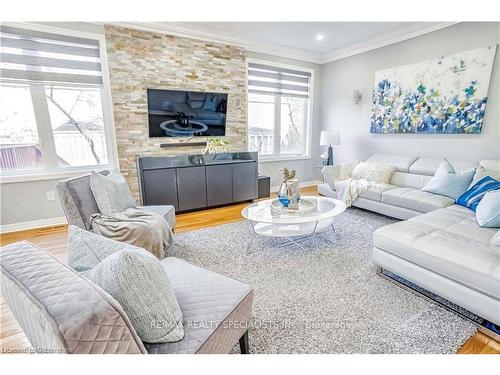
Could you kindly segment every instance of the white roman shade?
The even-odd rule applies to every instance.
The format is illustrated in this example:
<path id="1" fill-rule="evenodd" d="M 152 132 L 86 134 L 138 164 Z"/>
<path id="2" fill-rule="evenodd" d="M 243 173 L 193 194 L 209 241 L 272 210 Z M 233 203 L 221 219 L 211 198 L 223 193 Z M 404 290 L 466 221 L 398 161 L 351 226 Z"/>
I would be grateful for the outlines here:
<path id="1" fill-rule="evenodd" d="M 249 62 L 248 69 L 248 93 L 263 94 L 280 95 L 303 98 L 309 98 L 310 85 L 311 79 L 311 73 L 304 71 L 283 68 L 265 64 Z"/>
<path id="2" fill-rule="evenodd" d="M 53 84 L 62 83 L 90 85 L 102 85 L 102 80 L 99 44 L 98 40 L 56 34 L 2 25 L 0 29 L 1 40 L 0 45 L 0 76 L 2 81 L 27 82 L 35 82 Z"/>

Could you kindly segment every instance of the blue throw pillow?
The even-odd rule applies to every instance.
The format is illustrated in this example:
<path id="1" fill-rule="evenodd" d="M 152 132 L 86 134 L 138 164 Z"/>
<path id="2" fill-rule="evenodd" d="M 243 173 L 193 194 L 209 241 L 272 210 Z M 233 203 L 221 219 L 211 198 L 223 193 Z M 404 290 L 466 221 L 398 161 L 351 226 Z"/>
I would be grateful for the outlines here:
<path id="1" fill-rule="evenodd" d="M 470 184 L 475 173 L 475 169 L 466 170 L 460 173 L 447 173 L 440 168 L 428 183 L 421 190 L 449 197 L 456 200 L 467 188 Z"/>
<path id="2" fill-rule="evenodd" d="M 215 112 L 217 107 L 217 96 L 211 94 L 207 94 L 207 96 L 204 101 L 202 109 L 206 110 L 213 111 Z"/>
<path id="3" fill-rule="evenodd" d="M 488 191 L 481 200 L 477 207 L 476 212 L 476 219 L 480 227 L 493 228 L 500 228 L 500 190 L 494 190 L 492 191 Z"/>
<path id="4" fill-rule="evenodd" d="M 500 189 L 500 181 L 498 181 L 489 176 L 486 176 L 481 179 L 460 196 L 456 199 L 456 204 L 461 205 L 475 211 L 482 198 L 483 198 L 486 192 Z"/>

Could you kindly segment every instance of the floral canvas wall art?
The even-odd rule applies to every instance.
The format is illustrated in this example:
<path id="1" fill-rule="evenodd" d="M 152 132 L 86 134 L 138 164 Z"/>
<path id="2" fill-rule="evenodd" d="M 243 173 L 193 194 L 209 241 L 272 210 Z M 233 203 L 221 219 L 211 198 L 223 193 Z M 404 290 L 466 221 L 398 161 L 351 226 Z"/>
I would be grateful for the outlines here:
<path id="1" fill-rule="evenodd" d="M 379 71 L 375 73 L 375 86 L 373 96 L 373 108 L 370 129 L 371 133 L 423 133 L 432 134 L 467 133 L 472 134 L 481 132 L 487 102 L 488 90 L 496 48 L 495 45 L 418 63 Z"/>

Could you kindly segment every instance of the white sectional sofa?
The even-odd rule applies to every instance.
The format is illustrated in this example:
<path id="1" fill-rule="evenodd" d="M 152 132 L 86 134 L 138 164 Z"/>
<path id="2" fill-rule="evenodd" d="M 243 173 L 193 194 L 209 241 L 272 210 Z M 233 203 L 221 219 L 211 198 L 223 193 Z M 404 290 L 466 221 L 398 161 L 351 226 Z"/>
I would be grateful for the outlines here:
<path id="1" fill-rule="evenodd" d="M 374 232 L 372 259 L 376 265 L 408 280 L 500 326 L 500 249 L 491 244 L 490 240 L 498 230 L 494 228 L 482 228 L 477 224 L 474 211 L 455 204 L 453 199 L 419 190 L 433 175 L 442 159 L 433 159 L 383 154 L 376 154 L 366 161 L 393 165 L 396 169 L 389 184 L 363 193 L 352 205 L 400 219 L 407 220 L 383 227 Z M 336 198 L 337 192 L 329 186 L 335 186 L 335 179 L 350 169 L 352 165 L 324 167 L 323 174 L 327 183 L 318 186 L 320 194 Z M 481 166 L 488 170 L 500 171 L 500 161 L 492 160 L 483 160 L 478 163 L 450 160 L 456 171 Z"/>
<path id="2" fill-rule="evenodd" d="M 396 170 L 389 183 L 376 188 L 371 188 L 365 192 L 354 202 L 353 206 L 376 212 L 399 219 L 405 220 L 417 215 L 453 205 L 454 199 L 420 190 L 430 180 L 441 163 L 442 159 L 421 158 L 417 157 L 386 154 L 375 154 L 366 161 L 368 162 L 389 164 L 394 166 Z M 355 166 L 356 162 L 340 165 L 323 167 L 323 175 L 326 182 L 318 186 L 318 190 L 321 195 L 337 198 L 337 192 L 330 187 L 334 185 L 334 179 L 341 177 L 343 167 L 347 171 Z M 476 167 L 480 164 L 488 167 L 495 162 L 482 160 L 479 164 L 474 162 L 449 160 L 453 167 L 458 171 Z"/>

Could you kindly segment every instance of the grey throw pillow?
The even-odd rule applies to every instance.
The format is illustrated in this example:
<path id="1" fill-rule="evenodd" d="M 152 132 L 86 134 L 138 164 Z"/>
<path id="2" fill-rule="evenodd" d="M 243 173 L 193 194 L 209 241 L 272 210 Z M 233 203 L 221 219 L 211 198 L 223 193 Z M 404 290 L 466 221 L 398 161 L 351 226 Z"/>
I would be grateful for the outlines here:
<path id="1" fill-rule="evenodd" d="M 118 242 L 101 236 L 72 225 L 68 230 L 68 265 L 78 272 L 82 272 L 90 270 L 104 259 L 110 255 L 124 249 L 139 249 L 138 247 L 125 243 Z"/>
<path id="2" fill-rule="evenodd" d="M 176 342 L 183 339 L 184 333 L 182 322 L 182 314 L 172 290 L 166 273 L 158 259 L 144 249 L 124 249 L 109 256 L 91 270 L 84 273 L 84 276 L 103 289 L 119 302 L 130 319 L 132 324 L 141 340 L 148 343 Z"/>
<path id="3" fill-rule="evenodd" d="M 90 188 L 93 194 L 100 212 L 106 216 L 110 216 L 115 213 L 123 211 L 136 205 L 136 203 L 131 193 L 125 178 L 119 173 L 115 171 L 107 176 L 92 171 L 90 178 Z"/>

